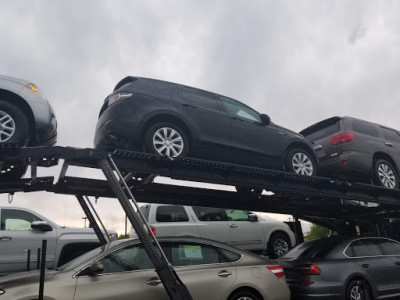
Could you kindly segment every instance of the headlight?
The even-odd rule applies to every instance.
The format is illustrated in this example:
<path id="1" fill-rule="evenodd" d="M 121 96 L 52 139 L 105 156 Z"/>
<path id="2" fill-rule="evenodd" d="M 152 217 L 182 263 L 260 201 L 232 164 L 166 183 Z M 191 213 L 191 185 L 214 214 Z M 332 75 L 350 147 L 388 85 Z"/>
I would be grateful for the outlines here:
<path id="1" fill-rule="evenodd" d="M 0 289 L 0 295 L 6 294 L 4 293 L 6 292 L 2 289 Z"/>

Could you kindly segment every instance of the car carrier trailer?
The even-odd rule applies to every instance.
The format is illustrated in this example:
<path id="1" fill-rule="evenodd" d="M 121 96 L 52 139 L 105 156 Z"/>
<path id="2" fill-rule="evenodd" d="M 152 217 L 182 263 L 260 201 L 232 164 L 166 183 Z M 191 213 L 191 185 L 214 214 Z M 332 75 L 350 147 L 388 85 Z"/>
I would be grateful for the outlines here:
<path id="1" fill-rule="evenodd" d="M 323 225 L 336 231 L 340 234 L 353 234 L 355 228 L 364 228 L 380 235 L 390 235 L 390 228 L 385 220 L 400 217 L 400 190 L 394 190 L 361 183 L 352 183 L 323 177 L 298 175 L 280 171 L 184 157 L 175 158 L 163 157 L 153 154 L 120 150 L 109 152 L 97 149 L 64 147 L 32 147 L 22 148 L 15 144 L 1 144 L 0 149 L 0 162 L 17 165 L 31 165 L 30 172 L 20 180 L 5 182 L 0 182 L 0 193 L 7 193 L 41 191 L 75 195 L 98 236 L 101 243 L 107 243 L 102 232 L 85 200 L 85 196 L 117 198 L 147 251 L 166 290 L 171 299 L 191 299 L 190 294 L 163 254 L 156 251 L 157 243 L 156 238 L 145 229 L 148 225 L 138 209 L 134 209 L 131 203 L 142 202 L 149 202 L 232 208 L 294 215 L 296 220 L 301 219 Z M 246 192 L 241 193 L 237 192 L 166 184 L 157 184 L 152 181 L 157 176 L 163 176 L 181 180 L 245 187 L 252 189 L 263 189 L 270 192 L 261 194 Z M 102 169 L 106 180 L 67 176 L 68 166 Z M 51 167 L 62 163 L 63 163 L 59 177 L 37 177 L 37 167 Z M 297 229 L 298 239 L 302 240 L 302 233 Z"/>

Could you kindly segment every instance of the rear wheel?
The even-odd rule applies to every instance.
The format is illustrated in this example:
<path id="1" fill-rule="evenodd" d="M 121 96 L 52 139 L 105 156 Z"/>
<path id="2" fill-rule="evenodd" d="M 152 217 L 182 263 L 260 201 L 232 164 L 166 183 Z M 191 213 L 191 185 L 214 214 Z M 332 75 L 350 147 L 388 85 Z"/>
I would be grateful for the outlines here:
<path id="1" fill-rule="evenodd" d="M 371 294 L 369 286 L 364 280 L 360 279 L 356 280 L 354 280 L 350 282 L 346 290 L 346 300 L 371 300 Z"/>
<path id="2" fill-rule="evenodd" d="M 261 300 L 261 298 L 251 290 L 242 290 L 236 292 L 229 297 L 228 300 Z"/>
<path id="3" fill-rule="evenodd" d="M 374 173 L 373 178 L 376 185 L 382 186 L 386 188 L 393 189 L 397 189 L 399 186 L 399 182 L 398 175 L 395 169 L 392 165 L 392 164 L 387 161 L 384 159 L 379 159 L 375 161 L 374 166 Z"/>
<path id="4" fill-rule="evenodd" d="M 317 167 L 314 159 L 308 152 L 302 149 L 298 148 L 294 148 L 288 152 L 286 157 L 285 164 L 286 169 L 291 172 L 297 174 L 301 175 L 312 176 L 316 175 L 316 171 Z"/>
<path id="5" fill-rule="evenodd" d="M 268 248 L 267 246 L 268 256 L 271 258 L 278 258 L 284 255 L 289 251 L 290 247 L 290 243 L 289 239 L 283 234 L 279 233 L 275 234 L 270 238 Z"/>
<path id="6" fill-rule="evenodd" d="M 189 145 L 188 140 L 185 134 L 182 129 L 175 125 L 171 123 L 167 122 L 163 122 L 152 125 L 146 133 L 145 138 L 145 142 L 146 150 L 152 153 L 155 153 L 163 156 L 167 156 L 172 158 L 182 156 L 186 156 L 189 150 Z"/>

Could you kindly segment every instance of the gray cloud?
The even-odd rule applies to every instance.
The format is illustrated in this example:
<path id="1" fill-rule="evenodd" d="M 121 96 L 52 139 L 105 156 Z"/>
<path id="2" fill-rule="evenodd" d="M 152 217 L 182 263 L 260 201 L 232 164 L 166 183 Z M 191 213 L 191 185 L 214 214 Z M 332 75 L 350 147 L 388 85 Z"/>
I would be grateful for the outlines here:
<path id="1" fill-rule="evenodd" d="M 400 74 L 400 21 L 399 17 L 400 5 L 395 1 L 324 1 L 320 0 L 300 1 L 192 1 L 174 0 L 162 1 L 38 0 L 34 2 L 16 0 L 0 2 L 0 73 L 28 79 L 38 84 L 44 91 L 53 105 L 59 122 L 59 145 L 91 148 L 98 112 L 104 99 L 112 90 L 116 82 L 127 75 L 150 77 L 191 85 L 234 97 L 271 116 L 273 121 L 297 131 L 315 122 L 333 115 L 350 115 L 400 128 L 400 121 L 397 116 L 400 88 L 397 82 Z M 60 223 L 83 224 L 76 201 L 67 196 L 39 194 L 17 194 L 15 203 L 38 208 L 44 214 L 50 214 Z M 123 220 L 121 213 L 103 205 L 111 227 L 122 228 Z M 0 195 L 0 204 L 7 204 L 7 195 Z M 56 173 L 53 169 L 43 172 Z"/>

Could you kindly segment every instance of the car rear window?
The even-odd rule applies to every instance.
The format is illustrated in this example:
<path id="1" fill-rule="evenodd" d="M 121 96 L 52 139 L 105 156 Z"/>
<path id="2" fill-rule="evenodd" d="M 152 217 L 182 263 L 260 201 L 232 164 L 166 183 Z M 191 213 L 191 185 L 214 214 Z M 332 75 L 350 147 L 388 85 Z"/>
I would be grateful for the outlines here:
<path id="1" fill-rule="evenodd" d="M 324 257 L 329 254 L 336 245 L 338 241 L 335 239 L 320 239 L 322 240 L 317 240 L 310 242 L 301 244 L 289 251 L 285 256 L 285 258 L 314 258 L 312 257 L 320 258 Z"/>
<path id="2" fill-rule="evenodd" d="M 309 140 L 312 142 L 329 136 L 335 133 L 340 131 L 340 122 L 341 118 L 335 117 L 320 122 L 309 127 L 300 132 L 303 135 Z"/>
<path id="3" fill-rule="evenodd" d="M 156 214 L 156 221 L 159 222 L 182 222 L 189 221 L 188 215 L 187 214 L 183 206 L 178 206 L 173 205 L 169 206 L 161 206 L 157 207 Z"/>
<path id="4" fill-rule="evenodd" d="M 354 120 L 353 123 L 353 130 L 356 132 L 364 134 L 375 137 L 379 137 L 377 126 L 371 123 L 359 120 Z"/>

